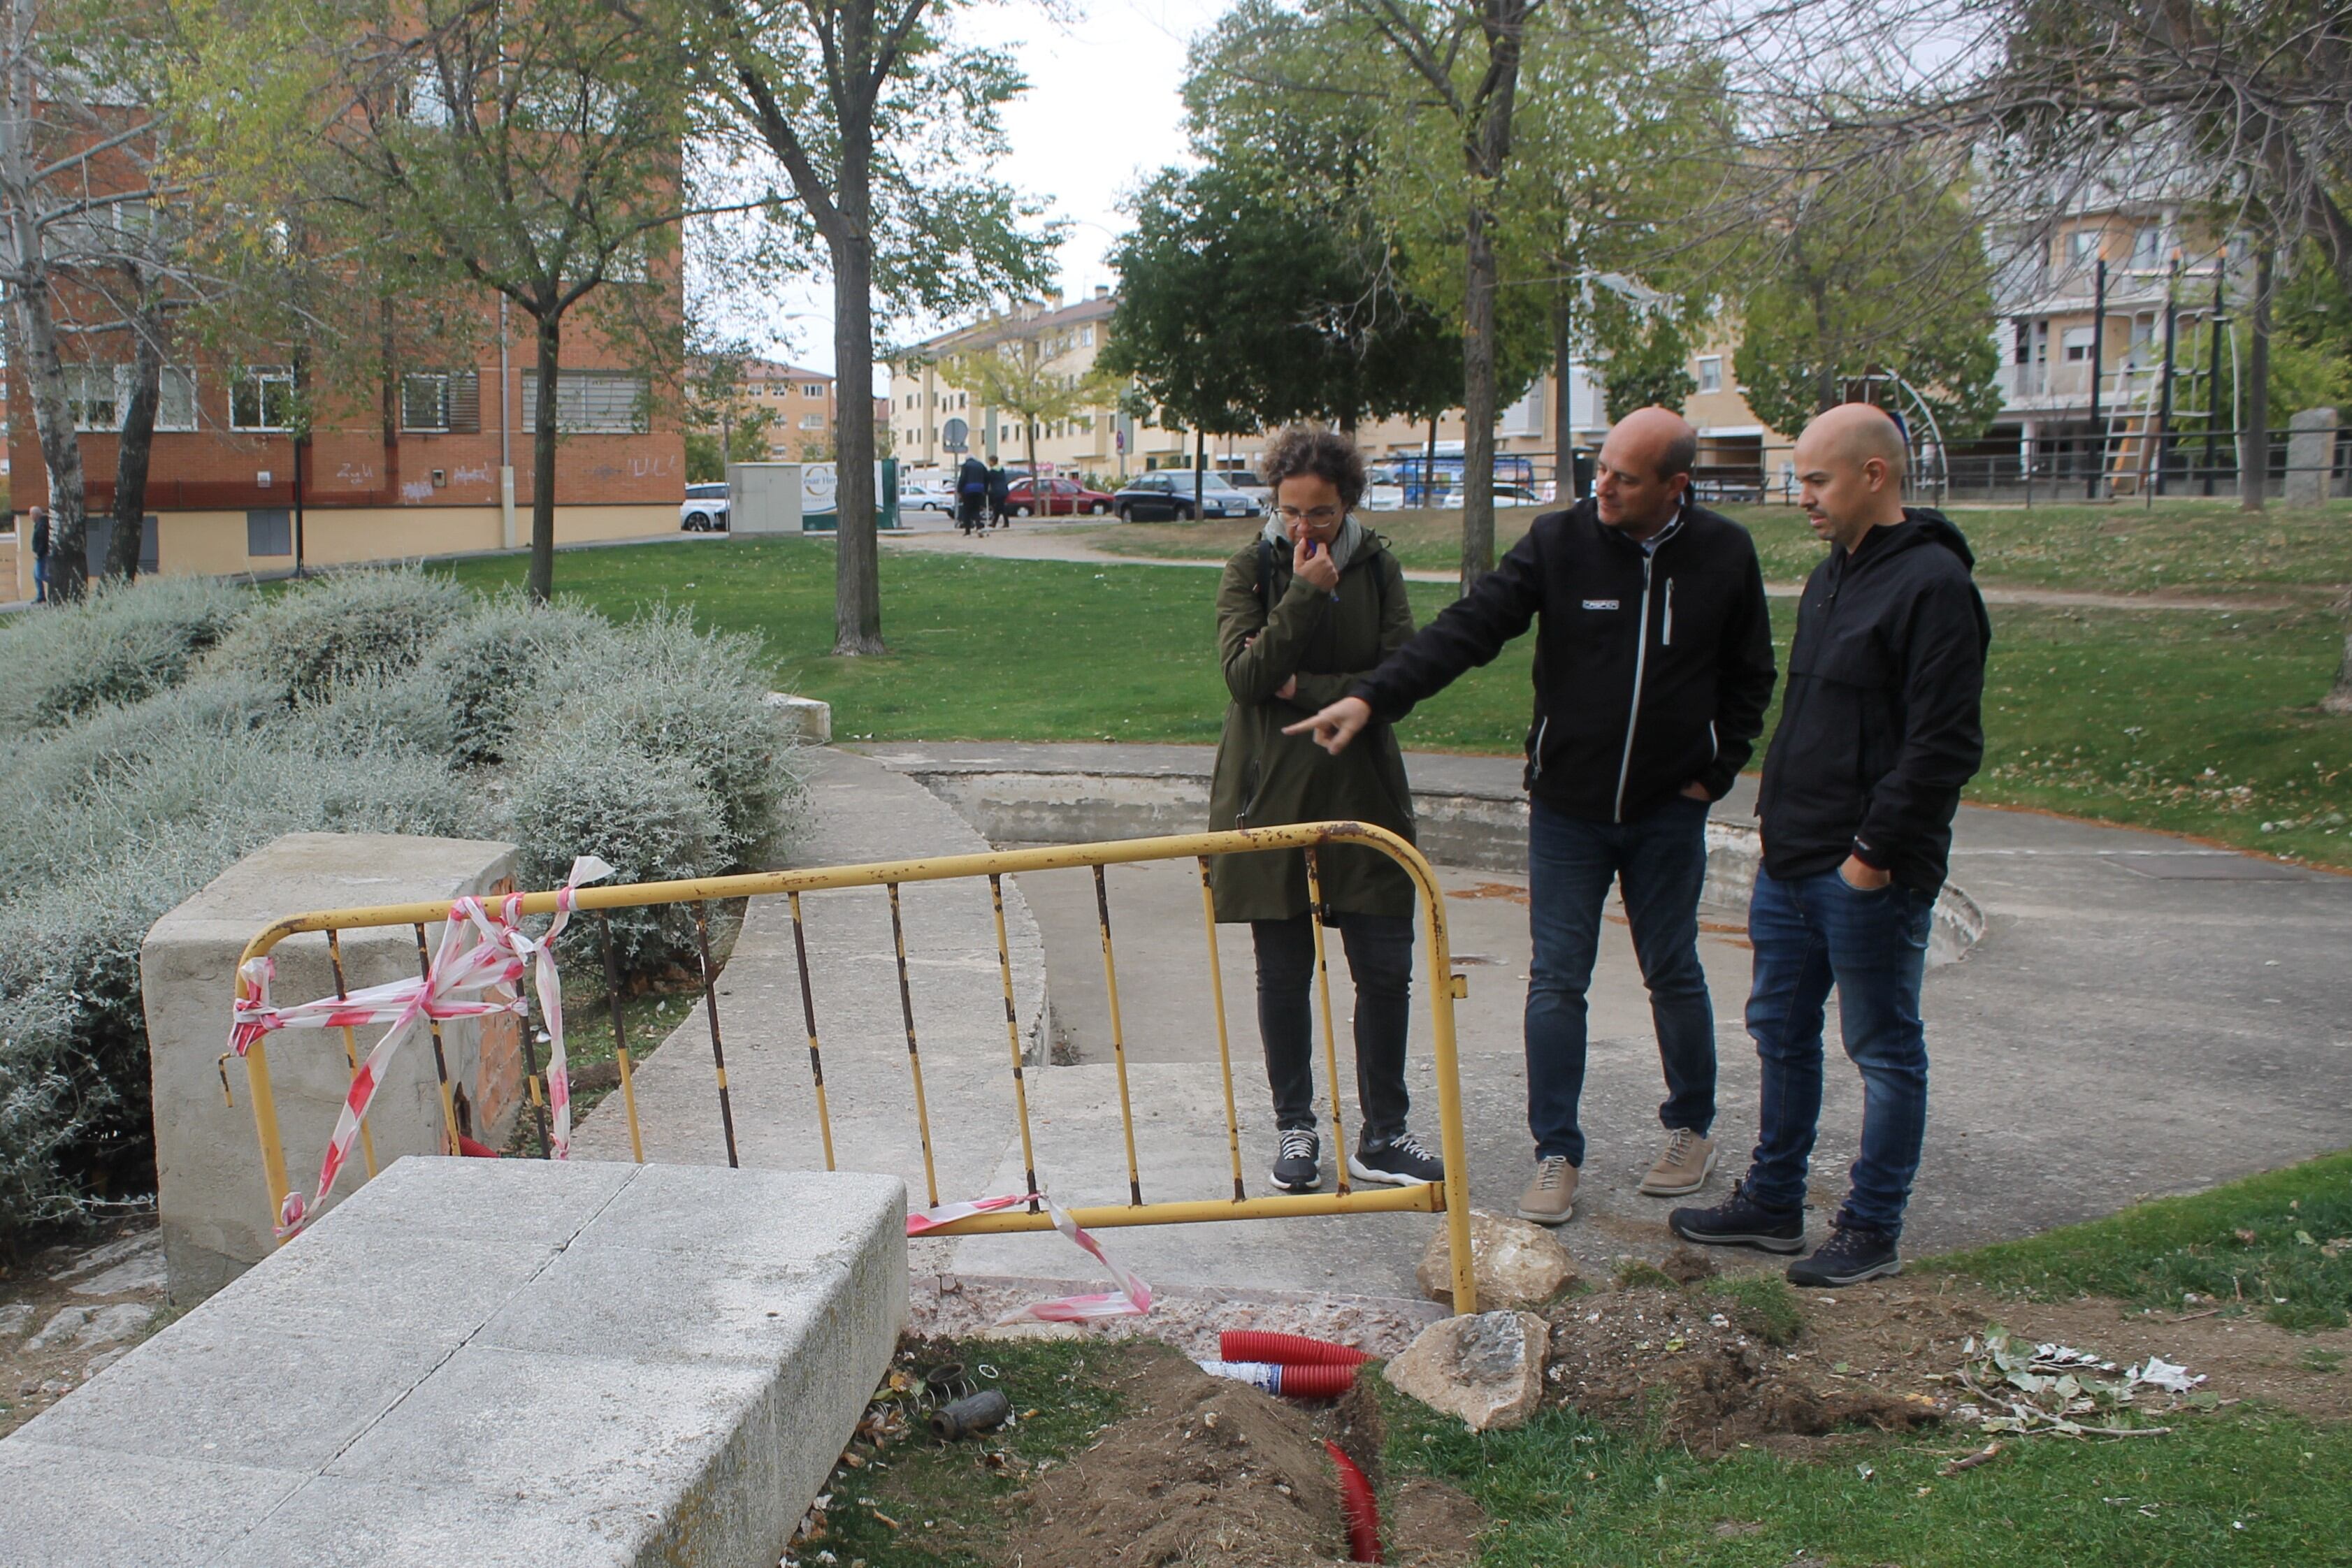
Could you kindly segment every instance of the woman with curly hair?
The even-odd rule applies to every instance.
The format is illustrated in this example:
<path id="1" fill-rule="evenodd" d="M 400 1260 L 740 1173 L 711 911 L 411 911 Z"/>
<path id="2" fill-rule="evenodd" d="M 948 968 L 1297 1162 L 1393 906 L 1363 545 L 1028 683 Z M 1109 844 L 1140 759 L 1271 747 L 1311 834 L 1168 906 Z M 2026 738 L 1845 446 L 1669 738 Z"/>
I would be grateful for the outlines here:
<path id="1" fill-rule="evenodd" d="M 1387 726 L 1337 758 L 1282 728 L 1337 699 L 1412 635 L 1414 626 L 1401 568 L 1382 539 L 1351 515 L 1367 487 L 1363 457 L 1348 437 L 1324 429 L 1291 428 L 1274 438 L 1260 470 L 1275 498 L 1264 533 L 1226 562 L 1217 598 L 1219 655 L 1230 697 L 1216 758 L 1212 794 L 1212 827 L 1220 830 L 1340 819 L 1374 822 L 1412 841 L 1414 821 L 1400 747 Z M 1353 1026 L 1362 1133 L 1354 1153 L 1337 1151 L 1358 1179 L 1407 1186 L 1443 1178 L 1443 1164 L 1409 1133 L 1403 1069 L 1408 1028 L 1415 893 L 1406 873 L 1376 849 L 1336 844 L 1318 852 L 1327 922 L 1339 930 L 1356 994 Z M 1210 873 L 1217 920 L 1251 924 L 1257 967 L 1258 1015 L 1279 1141 L 1271 1183 L 1283 1192 L 1315 1191 L 1322 1179 L 1314 1095 L 1309 998 L 1315 955 L 1303 851 L 1218 857 Z"/>

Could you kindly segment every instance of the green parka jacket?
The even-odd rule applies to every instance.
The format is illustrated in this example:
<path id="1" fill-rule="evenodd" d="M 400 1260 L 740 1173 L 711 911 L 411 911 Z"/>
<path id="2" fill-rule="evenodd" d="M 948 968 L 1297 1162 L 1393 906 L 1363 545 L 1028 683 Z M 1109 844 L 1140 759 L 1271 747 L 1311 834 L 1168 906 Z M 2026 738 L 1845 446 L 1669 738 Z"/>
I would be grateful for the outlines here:
<path id="1" fill-rule="evenodd" d="M 1411 797 L 1399 746 L 1390 725 L 1375 719 L 1336 758 L 1306 736 L 1280 732 L 1348 694 L 1350 685 L 1411 637 L 1415 627 L 1401 568 L 1378 535 L 1369 534 L 1341 573 L 1337 599 L 1294 574 L 1290 551 L 1250 543 L 1228 559 L 1216 599 L 1219 653 L 1231 700 L 1225 715 L 1212 785 L 1211 829 L 1217 831 L 1327 820 L 1357 820 L 1386 827 L 1410 841 L 1415 836 Z M 1303 852 L 1286 852 L 1216 857 L 1210 871 L 1216 918 L 1222 922 L 1287 919 L 1307 912 L 1308 896 Z M 1390 858 L 1370 848 L 1335 844 L 1318 857 L 1324 903 L 1336 912 L 1410 917 L 1417 902 L 1410 878 Z M 1293 674 L 1297 685 L 1288 700 L 1272 695 Z"/>

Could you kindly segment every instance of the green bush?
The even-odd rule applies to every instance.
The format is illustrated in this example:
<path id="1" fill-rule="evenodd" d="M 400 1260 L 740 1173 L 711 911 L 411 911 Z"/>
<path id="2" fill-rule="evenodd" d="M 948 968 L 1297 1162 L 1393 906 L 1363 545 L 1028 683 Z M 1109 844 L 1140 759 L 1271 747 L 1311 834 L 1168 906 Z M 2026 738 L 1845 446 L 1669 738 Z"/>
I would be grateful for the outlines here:
<path id="1" fill-rule="evenodd" d="M 750 862 L 805 799 L 742 642 L 698 636 L 680 616 L 623 631 L 582 610 L 490 601 L 411 571 L 329 577 L 263 604 L 255 592 L 164 580 L 101 591 L 88 607 L 26 619 L 0 634 L 0 670 L 46 695 L 0 699 L 0 1249 L 27 1230 L 89 1213 L 107 1197 L 152 1190 L 152 1108 L 137 955 L 151 924 L 239 858 L 289 831 L 341 831 L 512 837 L 527 884 L 555 885 L 577 852 L 601 853 L 629 881 L 715 873 Z M 614 916 L 617 954 L 634 977 L 691 961 L 691 915 Z M 104 677 L 74 688 L 34 650 L 26 626 L 56 626 Z"/>
<path id="2" fill-rule="evenodd" d="M 110 704 L 130 703 L 179 684 L 199 654 L 215 643 L 250 605 L 250 596 L 231 586 L 208 580 L 164 578 L 129 585 L 102 581 L 79 603 L 17 616 L 0 636 L 0 734 L 19 734 L 60 724 Z"/>

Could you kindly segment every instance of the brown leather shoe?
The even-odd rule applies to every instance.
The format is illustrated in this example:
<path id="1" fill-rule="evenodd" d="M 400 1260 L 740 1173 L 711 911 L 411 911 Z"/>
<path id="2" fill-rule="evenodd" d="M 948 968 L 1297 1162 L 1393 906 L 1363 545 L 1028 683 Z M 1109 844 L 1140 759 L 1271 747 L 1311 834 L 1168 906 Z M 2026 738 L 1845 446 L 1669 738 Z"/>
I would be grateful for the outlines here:
<path id="1" fill-rule="evenodd" d="M 1717 1145 L 1688 1127 L 1671 1130 L 1666 1147 L 1638 1187 L 1642 1194 L 1659 1197 L 1684 1197 L 1699 1191 L 1714 1168 L 1717 1155 Z"/>
<path id="2" fill-rule="evenodd" d="M 1563 1156 L 1539 1157 L 1535 1173 L 1520 1197 L 1517 1212 L 1520 1218 L 1542 1225 L 1558 1226 L 1572 1218 L 1580 1171 Z"/>

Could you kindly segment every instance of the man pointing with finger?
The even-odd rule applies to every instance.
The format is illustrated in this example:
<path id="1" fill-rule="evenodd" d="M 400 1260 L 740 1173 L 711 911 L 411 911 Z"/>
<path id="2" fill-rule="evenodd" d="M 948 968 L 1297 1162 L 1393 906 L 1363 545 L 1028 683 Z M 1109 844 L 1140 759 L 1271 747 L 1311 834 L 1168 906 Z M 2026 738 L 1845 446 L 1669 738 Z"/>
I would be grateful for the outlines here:
<path id="1" fill-rule="evenodd" d="M 1292 728 L 1337 754 L 1374 717 L 1392 723 L 1535 624 L 1535 708 L 1527 738 L 1532 962 L 1524 1019 L 1529 1111 L 1537 1167 L 1519 1201 L 1521 1218 L 1553 1226 L 1571 1218 L 1586 1142 L 1578 1119 L 1587 1054 L 1587 998 L 1608 892 L 1618 883 L 1651 1004 L 1668 1095 L 1659 1110 L 1667 1142 L 1641 1188 L 1661 1197 L 1697 1192 L 1715 1165 L 1716 1026 L 1696 943 L 1708 803 L 1725 794 L 1752 749 L 1776 678 L 1762 579 L 1751 539 L 1739 525 L 1692 501 L 1689 488 L 1697 435 L 1676 413 L 1648 407 L 1616 423 L 1597 458 L 1595 497 L 1566 511 L 1542 514 L 1493 571 L 1336 702 Z"/>

